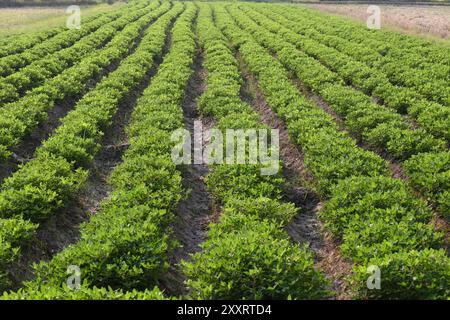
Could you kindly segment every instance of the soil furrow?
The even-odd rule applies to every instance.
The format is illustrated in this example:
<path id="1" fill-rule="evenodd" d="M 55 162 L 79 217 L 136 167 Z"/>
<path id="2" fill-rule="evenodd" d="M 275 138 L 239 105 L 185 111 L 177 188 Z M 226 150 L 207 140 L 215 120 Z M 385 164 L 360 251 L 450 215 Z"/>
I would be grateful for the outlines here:
<path id="1" fill-rule="evenodd" d="M 317 214 L 322 207 L 322 203 L 316 194 L 309 188 L 303 186 L 312 186 L 312 176 L 305 166 L 303 160 L 303 155 L 290 139 L 288 131 L 284 123 L 271 109 L 267 104 L 263 94 L 258 87 L 258 80 L 249 72 L 238 52 L 236 56 L 244 79 L 241 95 L 242 99 L 250 104 L 259 115 L 262 122 L 271 128 L 279 130 L 279 136 L 280 156 L 283 163 L 282 173 L 287 182 L 288 188 L 286 195 L 289 201 L 295 204 L 299 209 L 299 214 L 287 225 L 286 229 L 292 240 L 298 243 L 308 243 L 310 248 L 315 254 L 315 264 L 332 282 L 333 288 L 336 292 L 336 299 L 349 299 L 351 295 L 344 279 L 350 272 L 352 264 L 341 256 L 338 244 L 325 229 L 322 222 L 318 218 Z"/>

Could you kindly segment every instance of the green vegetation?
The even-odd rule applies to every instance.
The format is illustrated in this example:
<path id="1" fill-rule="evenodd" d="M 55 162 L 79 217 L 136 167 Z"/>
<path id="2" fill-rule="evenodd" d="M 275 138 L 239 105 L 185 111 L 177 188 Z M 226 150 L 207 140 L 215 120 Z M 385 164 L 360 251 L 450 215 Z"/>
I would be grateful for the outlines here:
<path id="1" fill-rule="evenodd" d="M 445 46 L 392 32 L 369 30 L 357 24 L 292 5 L 230 2 L 181 2 L 137 0 L 88 17 L 79 31 L 59 27 L 0 40 L 0 275 L 2 299 L 177 299 L 168 281 L 175 271 L 184 281 L 182 299 L 326 299 L 345 293 L 356 299 L 448 299 L 450 295 L 450 259 L 448 253 L 448 218 L 450 214 L 450 53 Z M 188 164 L 176 165 L 173 159 L 173 133 L 197 119 L 190 109 L 222 133 L 229 129 L 272 129 L 263 122 L 285 127 L 279 171 L 271 175 L 262 174 L 268 163 L 250 163 L 250 153 L 245 153 L 246 163 L 206 163 L 207 172 L 195 181 L 186 175 Z M 42 246 L 41 233 L 59 233 L 47 224 L 57 226 L 65 210 L 81 201 L 94 201 L 93 210 L 78 227 L 81 235 L 32 266 L 33 278 L 22 283 L 12 268 L 29 262 L 29 247 Z M 322 262 L 324 257 L 314 236 L 299 240 L 292 235 L 293 221 L 338 245 L 331 254 L 346 263 L 343 279 Z M 213 201 L 211 213 L 202 223 L 183 212 L 183 201 L 199 201 L 189 196 L 190 181 L 194 193 L 200 185 Z M 67 287 L 69 266 L 79 266 L 82 276 L 78 291 Z M 185 227 L 193 249 L 180 246 L 178 219 L 190 219 Z M 381 271 L 381 289 L 369 289 L 367 282 L 372 266 Z M 238 144 L 225 138 L 225 146 L 237 151 Z M 297 146 L 301 157 L 282 153 Z M 291 188 L 301 189 L 302 195 L 291 195 Z M 288 162 L 295 162 L 299 169 L 291 170 Z M 275 155 L 275 143 L 268 150 Z M 67 109 L 61 116 L 57 108 Z"/>
<path id="2" fill-rule="evenodd" d="M 356 262 L 354 270 L 361 282 L 361 272 L 371 265 L 366 261 L 373 255 L 381 261 L 387 260 L 382 265 L 383 280 L 390 289 L 368 294 L 365 283 L 360 282 L 354 286 L 359 297 L 374 295 L 378 298 L 392 298 L 394 294 L 408 287 L 406 296 L 427 299 L 445 299 L 450 293 L 448 289 L 450 262 L 443 249 L 439 249 L 443 244 L 439 234 L 435 235 L 426 224 L 430 222 L 431 212 L 402 181 L 387 177 L 386 165 L 380 157 L 356 146 L 355 142 L 346 134 L 338 130 L 333 118 L 303 97 L 294 86 L 282 64 L 255 41 L 260 42 L 275 51 L 281 62 L 285 43 L 277 37 L 269 37 L 269 31 L 260 31 L 252 37 L 253 30 L 251 22 L 234 6 L 229 6 L 221 19 L 217 18 L 218 23 L 224 31 L 237 46 L 249 68 L 256 76 L 268 103 L 285 122 L 292 137 L 302 149 L 305 157 L 305 163 L 312 172 L 321 196 L 328 200 L 320 215 L 335 236 L 342 239 L 343 253 Z M 389 261 L 399 258 L 411 272 L 402 273 L 402 277 L 398 277 L 398 264 Z M 434 278 L 439 280 L 427 283 L 430 265 L 435 265 Z M 383 230 L 383 236 L 374 236 L 373 230 Z M 405 258 L 409 253 L 413 253 L 417 257 Z M 406 236 L 399 239 L 399 231 Z M 414 238 L 406 238 L 408 234 L 413 234 Z M 417 279 L 422 279 L 420 284 L 416 284 Z M 324 76 L 322 72 L 317 72 L 320 77 Z M 383 227 L 376 227 L 382 223 Z M 239 28 L 235 22 L 244 29 Z"/>
<path id="3" fill-rule="evenodd" d="M 287 234 L 281 227 L 290 221 L 297 212 L 293 204 L 283 203 L 281 196 L 284 179 L 277 175 L 269 176 L 260 174 L 260 165 L 231 165 L 224 164 L 215 166 L 207 178 L 207 185 L 213 197 L 224 206 L 223 212 L 219 223 L 211 225 L 207 240 L 201 245 L 202 251 L 194 255 L 191 261 L 185 262 L 183 266 L 188 279 L 187 283 L 195 299 L 311 299 L 325 297 L 327 283 L 322 275 L 314 269 L 312 256 L 307 247 L 300 247 L 291 243 Z M 248 119 L 241 123 L 239 128 L 248 129 L 258 127 L 258 117 L 247 117 L 255 113 L 249 106 L 240 100 L 239 91 L 241 82 L 237 62 L 227 44 L 226 40 L 213 24 L 211 9 L 206 5 L 201 7 L 198 19 L 198 28 L 199 40 L 205 56 L 205 66 L 208 72 L 207 89 L 200 99 L 200 111 L 216 118 L 219 129 L 227 119 Z"/>

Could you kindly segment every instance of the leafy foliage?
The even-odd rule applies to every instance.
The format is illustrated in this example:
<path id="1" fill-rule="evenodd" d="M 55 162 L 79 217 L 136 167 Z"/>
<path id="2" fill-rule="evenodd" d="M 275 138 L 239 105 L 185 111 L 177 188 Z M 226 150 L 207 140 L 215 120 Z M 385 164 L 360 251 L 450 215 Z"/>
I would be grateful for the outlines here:
<path id="1" fill-rule="evenodd" d="M 74 109 L 62 120 L 62 124 L 53 134 L 37 151 L 37 156 L 23 166 L 5 181 L 5 188 L 0 191 L 0 215 L 10 217 L 24 215 L 32 221 L 39 222 L 48 218 L 81 188 L 103 132 L 109 125 L 112 117 L 115 113 L 122 98 L 140 83 L 150 69 L 156 56 L 162 52 L 166 29 L 171 21 L 179 14 L 183 7 L 180 3 L 165 14 L 148 29 L 135 52 L 123 60 L 117 69 L 99 83 L 97 87 L 82 98 Z M 95 233 L 89 233 L 89 227 L 85 227 L 87 236 L 78 243 L 61 252 L 50 262 L 41 264 L 37 269 L 36 278 L 43 280 L 36 283 L 51 283 L 59 288 L 61 279 L 65 279 L 67 267 L 75 261 L 85 269 L 89 283 L 116 286 L 119 279 L 124 280 L 123 286 L 129 288 L 137 287 L 141 282 L 154 278 L 158 271 L 165 268 L 164 259 L 169 245 L 165 231 L 170 214 L 151 206 L 149 191 L 153 190 L 156 197 L 161 196 L 152 179 L 167 170 L 173 173 L 174 166 L 171 160 L 166 158 L 157 160 L 147 156 L 138 159 L 154 165 L 147 170 L 147 180 L 139 180 L 130 185 L 130 181 L 125 185 L 120 181 L 130 178 L 130 174 L 124 168 L 113 175 L 112 182 L 118 188 L 111 197 L 111 203 L 105 206 L 105 215 L 99 215 L 92 219 L 92 225 L 96 225 Z M 180 197 L 179 177 L 175 173 L 175 177 L 159 176 L 159 182 L 169 185 L 178 182 L 168 193 L 171 202 L 161 207 L 170 209 Z M 145 19 L 129 25 L 129 32 L 137 34 L 145 25 Z M 140 164 L 130 161 L 123 165 L 128 171 Z M 142 18 L 147 19 L 160 15 L 163 11 L 155 11 Z M 24 243 L 15 243 L 18 248 Z M 140 195 L 134 199 L 129 195 Z M 145 183 L 152 182 L 144 189 Z M 127 194 L 128 187 L 133 191 Z M 147 246 L 153 242 L 154 246 Z"/>
<path id="2" fill-rule="evenodd" d="M 285 181 L 280 175 L 261 175 L 261 165 L 245 164 L 216 164 L 207 177 L 207 186 L 216 202 L 225 206 L 219 222 L 211 224 L 207 240 L 201 245 L 202 251 L 191 256 L 189 260 L 182 263 L 191 297 L 195 299 L 306 299 L 322 298 L 330 293 L 326 290 L 328 283 L 321 273 L 314 269 L 313 257 L 306 246 L 299 246 L 290 242 L 288 236 L 282 228 L 298 212 L 293 204 L 282 202 L 281 198 Z M 200 99 L 202 111 L 218 120 L 217 127 L 221 129 L 230 128 L 258 128 L 259 122 L 256 113 L 240 100 L 239 93 L 242 82 L 236 61 L 223 35 L 213 24 L 211 9 L 202 4 L 198 19 L 198 31 L 200 42 L 205 54 L 205 65 L 208 71 L 207 89 Z"/>
<path id="3" fill-rule="evenodd" d="M 348 117 L 353 128 L 365 138 L 371 137 L 374 145 L 385 148 L 400 159 L 416 158 L 428 151 L 430 160 L 442 159 L 443 141 L 434 138 L 424 131 L 410 129 L 396 113 L 389 109 L 374 105 L 369 98 L 352 88 L 346 88 L 340 81 L 332 80 L 334 75 L 315 60 L 299 51 L 290 42 L 298 39 L 291 31 L 281 27 L 266 17 L 258 17 L 258 22 L 266 28 L 279 33 L 283 38 L 266 30 L 253 21 L 260 15 L 252 13 L 250 18 L 237 8 L 242 6 L 230 5 L 215 18 L 219 26 L 239 50 L 244 61 L 255 75 L 270 107 L 284 120 L 292 139 L 302 148 L 305 163 L 313 175 L 319 192 L 327 201 L 321 215 L 328 229 L 341 239 L 343 253 L 355 262 L 355 273 L 352 284 L 359 298 L 375 297 L 380 298 L 408 297 L 413 298 L 442 298 L 448 295 L 448 271 L 449 259 L 443 251 L 435 250 L 443 246 L 443 235 L 430 226 L 431 212 L 423 201 L 417 199 L 413 192 L 403 181 L 387 177 L 386 165 L 379 156 L 359 148 L 349 136 L 339 130 L 333 118 L 300 95 L 289 78 L 286 68 L 293 71 L 310 89 L 324 96 L 330 103 L 330 107 L 344 118 Z M 366 283 L 367 277 L 366 269 L 370 263 L 380 267 L 383 281 L 387 281 L 385 289 L 368 291 Z M 334 57 L 324 51 L 319 47 L 308 46 L 308 40 L 303 38 L 296 43 L 303 51 L 306 46 L 310 54 L 333 62 Z M 349 81 L 355 70 L 350 68 L 342 70 L 345 80 Z M 374 88 L 375 80 L 369 80 L 364 88 L 367 92 Z M 435 263 L 439 266 L 431 274 L 436 283 L 428 277 L 429 268 Z M 403 263 L 408 272 L 401 272 Z M 336 57 L 336 65 L 343 59 Z M 436 171 L 446 171 L 440 166 Z M 406 288 L 413 288 L 410 295 Z M 271 55 L 276 54 L 279 62 Z M 430 174 L 434 174 L 430 167 Z"/>

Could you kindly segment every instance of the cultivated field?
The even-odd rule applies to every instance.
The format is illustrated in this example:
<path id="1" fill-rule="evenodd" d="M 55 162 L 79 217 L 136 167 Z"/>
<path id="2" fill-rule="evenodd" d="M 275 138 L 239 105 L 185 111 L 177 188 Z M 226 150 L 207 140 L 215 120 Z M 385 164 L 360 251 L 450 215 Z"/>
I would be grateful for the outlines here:
<path id="1" fill-rule="evenodd" d="M 195 299 L 450 299 L 449 225 L 450 209 L 450 48 L 442 44 L 385 30 L 371 30 L 345 19 L 296 5 L 229 2 L 186 2 L 154 0 L 138 0 L 84 19 L 80 29 L 53 28 L 12 37 L 0 43 L 0 288 L 4 299 L 163 299 L 178 297 Z"/>

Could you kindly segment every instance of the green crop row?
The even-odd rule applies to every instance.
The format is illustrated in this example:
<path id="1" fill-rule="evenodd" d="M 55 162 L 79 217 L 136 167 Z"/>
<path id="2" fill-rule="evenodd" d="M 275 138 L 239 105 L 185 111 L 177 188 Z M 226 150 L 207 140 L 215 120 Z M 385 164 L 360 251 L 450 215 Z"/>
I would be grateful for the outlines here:
<path id="1" fill-rule="evenodd" d="M 351 57 L 356 60 L 361 64 L 375 69 L 378 73 L 383 74 L 385 80 L 390 80 L 389 88 L 398 90 L 395 85 L 398 85 L 409 88 L 402 88 L 404 92 L 408 93 L 411 99 L 419 100 L 420 97 L 424 97 L 430 101 L 450 106 L 450 88 L 448 84 L 450 80 L 450 66 L 445 66 L 438 63 L 428 63 L 417 68 L 417 61 L 423 62 L 425 58 L 421 56 L 415 57 L 410 55 L 406 57 L 402 56 L 383 55 L 364 45 L 356 43 L 352 37 L 341 38 L 343 35 L 334 35 L 335 30 L 327 24 L 319 26 L 320 32 L 316 28 L 318 22 L 308 21 L 292 12 L 286 12 L 286 10 L 275 10 L 275 14 L 271 7 L 270 8 L 260 6 L 256 8 L 265 13 L 270 18 L 283 23 L 286 27 L 307 37 L 334 48 Z M 395 49 L 391 48 L 389 52 L 399 52 L 404 53 L 406 49 Z M 441 48 L 440 50 L 443 56 L 446 48 Z M 389 84 L 384 84 L 385 88 Z"/>
<path id="2" fill-rule="evenodd" d="M 16 101 L 25 92 L 41 84 L 46 80 L 55 76 L 70 67 L 100 46 L 107 43 L 116 33 L 132 22 L 151 11 L 156 9 L 160 4 L 157 0 L 147 7 L 131 10 L 128 7 L 119 11 L 120 17 L 115 20 L 106 23 L 102 21 L 102 26 L 95 31 L 82 38 L 70 47 L 56 52 L 41 59 L 35 61 L 16 72 L 4 78 L 0 79 L 0 107 L 6 102 Z"/>
<path id="3" fill-rule="evenodd" d="M 38 45 L 37 45 L 32 48 L 21 53 L 4 57 L 0 59 L 0 76 L 7 76 L 17 71 L 18 69 L 27 65 L 52 53 L 75 44 L 78 40 L 96 30 L 106 23 L 118 18 L 122 13 L 122 9 L 111 13 L 102 14 L 98 17 L 86 23 L 84 23 L 80 29 L 72 29 L 62 32 Z M 144 2 L 139 2 L 138 6 L 143 7 L 145 6 Z"/>
<path id="4" fill-rule="evenodd" d="M 425 195 L 438 205 L 438 209 L 446 218 L 450 217 L 450 151 L 435 154 L 433 153 L 424 153 L 413 156 L 408 160 L 404 162 L 404 168 L 407 175 L 413 186 L 419 190 Z"/>
<path id="5" fill-rule="evenodd" d="M 305 165 L 312 173 L 319 192 L 327 200 L 320 216 L 325 222 L 326 227 L 337 237 L 342 239 L 342 254 L 356 262 L 349 280 L 357 298 L 409 298 L 446 299 L 450 294 L 450 260 L 443 249 L 439 249 L 442 244 L 442 234 L 434 231 L 429 222 L 433 214 L 423 202 L 417 199 L 411 189 L 400 180 L 388 177 L 386 163 L 376 154 L 357 147 L 355 142 L 346 134 L 339 131 L 332 117 L 300 95 L 281 63 L 274 58 L 247 33 L 235 25 L 231 16 L 223 12 L 221 28 L 238 48 L 245 62 L 256 77 L 269 105 L 286 124 L 291 137 L 299 146 L 304 154 Z M 377 266 L 381 272 L 381 289 L 368 289 L 366 281 L 370 275 L 366 269 L 372 265 Z"/>
<path id="6" fill-rule="evenodd" d="M 70 265 L 76 265 L 80 268 L 84 291 L 92 287 L 109 288 L 116 290 L 129 290 L 149 288 L 157 285 L 159 277 L 167 270 L 168 262 L 167 252 L 173 247 L 170 224 L 174 217 L 173 212 L 182 196 L 181 174 L 170 157 L 173 146 L 170 137 L 173 131 L 183 126 L 183 114 L 181 104 L 187 82 L 192 72 L 191 66 L 195 50 L 195 44 L 191 30 L 196 11 L 194 4 L 187 4 L 184 12 L 175 23 L 172 32 L 172 44 L 168 53 L 149 86 L 138 101 L 127 130 L 130 145 L 123 156 L 123 162 L 115 168 L 108 182 L 114 187 L 111 195 L 103 201 L 99 212 L 81 227 L 81 240 L 75 244 L 68 247 L 58 254 L 49 262 L 43 262 L 35 268 L 36 279 L 27 283 L 24 289 L 4 296 L 4 298 L 31 297 L 45 297 L 50 290 L 62 298 L 72 297 L 70 290 L 65 290 L 66 269 Z M 163 298 L 161 291 L 155 287 L 152 298 Z M 178 2 L 172 12 L 180 12 L 184 7 Z M 150 60 L 144 50 L 140 58 Z"/>
<path id="7" fill-rule="evenodd" d="M 347 83 L 355 86 L 366 94 L 370 94 L 386 105 L 402 113 L 406 112 L 428 131 L 436 136 L 450 141 L 450 107 L 426 100 L 412 88 L 399 87 L 392 84 L 382 70 L 367 66 L 363 63 L 353 59 L 347 52 L 353 52 L 353 44 L 348 42 L 346 54 L 322 44 L 320 40 L 313 40 L 296 33 L 303 27 L 271 12 L 264 15 L 257 12 L 248 10 L 245 6 L 241 6 L 244 11 L 248 13 L 249 17 L 271 31 L 280 34 L 285 39 L 310 56 L 316 59 L 336 73 Z M 429 80 L 424 82 L 428 88 L 433 87 L 432 91 L 440 95 L 448 96 L 449 92 L 448 81 Z M 365 97 L 364 104 L 374 104 L 369 97 Z M 308 59 L 309 63 L 319 65 L 312 59 Z M 414 77 L 424 79 L 415 73 Z M 270 20 L 274 18 L 277 22 Z"/>
<path id="8" fill-rule="evenodd" d="M 168 25 L 182 10 L 181 3 L 157 20 L 152 26 L 147 29 L 139 45 L 134 53 L 121 61 L 119 67 L 100 82 L 95 89 L 86 94 L 77 104 L 75 108 L 63 119 L 61 124 L 50 138 L 43 142 L 42 146 L 37 149 L 35 158 L 24 165 L 11 176 L 5 180 L 0 192 L 0 218 L 14 218 L 18 217 L 38 223 L 49 218 L 80 190 L 87 176 L 89 166 L 95 154 L 100 147 L 99 143 L 103 135 L 104 130 L 109 126 L 121 100 L 142 81 L 153 65 L 155 57 L 162 53 Z M 129 25 L 137 32 L 142 27 Z M 160 13 L 150 13 L 155 16 Z M 116 232 L 121 232 L 120 227 Z"/>
<path id="9" fill-rule="evenodd" d="M 317 61 L 296 49 L 294 45 L 287 43 L 279 37 L 263 28 L 234 8 L 229 8 L 233 15 L 239 20 L 239 24 L 252 34 L 264 45 L 276 53 L 279 60 L 290 70 L 311 90 L 321 95 L 333 111 L 342 118 L 349 129 L 358 135 L 371 146 L 385 150 L 393 157 L 403 161 L 408 159 L 412 156 L 427 153 L 427 159 L 437 161 L 447 154 L 445 141 L 434 138 L 422 130 L 414 130 L 392 109 L 373 103 L 371 99 L 362 93 L 344 84 L 340 77 L 326 68 Z M 449 185 L 439 184 L 443 189 L 438 190 L 434 189 L 427 192 L 438 206 L 439 211 L 444 215 L 448 215 L 448 199 L 442 196 L 450 192 Z M 408 170 L 414 177 L 422 174 L 423 168 L 409 166 Z M 290 35 L 290 30 L 282 30 L 282 35 Z M 417 169 L 414 173 L 413 168 Z"/>
<path id="10" fill-rule="evenodd" d="M 383 115 L 389 115 L 394 125 L 384 123 L 382 124 L 400 130 L 391 135 L 383 130 L 383 135 L 378 135 L 370 140 L 378 141 L 384 139 L 381 144 L 376 145 L 385 149 L 398 159 L 408 158 L 410 155 L 433 150 L 444 150 L 446 142 L 433 139 L 430 135 L 419 130 L 411 130 L 406 122 L 392 110 L 374 104 L 370 98 L 352 88 L 345 86 L 339 75 L 329 70 L 313 58 L 296 49 L 294 45 L 281 39 L 275 34 L 262 27 L 236 9 L 230 7 L 230 12 L 237 18 L 240 26 L 251 33 L 264 45 L 274 52 L 281 61 L 300 78 L 307 87 L 317 93 L 322 95 L 328 103 L 332 104 L 332 107 L 336 106 L 335 111 L 340 115 L 345 115 L 351 111 L 360 111 L 367 105 L 370 109 L 383 111 Z M 375 129 L 381 122 L 377 121 L 366 128 L 363 124 L 363 129 Z M 289 35 L 289 30 L 284 30 L 280 33 Z M 358 117 L 353 117 L 357 120 L 362 120 Z M 369 137 L 371 132 L 365 132 Z M 265 25 L 271 24 L 269 20 Z M 273 28 L 279 28 L 276 24 Z M 383 120 L 387 120 L 385 116 Z"/>
<path id="11" fill-rule="evenodd" d="M 2 296 L 0 296 L 0 300 L 162 300 L 166 299 L 161 291 L 157 288 L 150 290 L 139 291 L 137 290 L 125 291 L 121 289 L 103 288 L 94 287 L 88 288 L 84 283 L 79 289 L 75 290 L 72 289 L 67 286 L 58 287 L 54 286 L 47 286 L 42 290 L 33 290 L 29 288 L 25 289 L 20 289 L 16 292 L 4 292 Z"/>
<path id="12" fill-rule="evenodd" d="M 39 124 L 47 118 L 47 111 L 53 107 L 56 102 L 70 96 L 75 96 L 85 91 L 89 85 L 89 80 L 101 74 L 111 63 L 120 61 L 130 51 L 139 35 L 149 23 L 165 12 L 171 7 L 171 3 L 165 2 L 156 10 L 147 14 L 136 21 L 130 24 L 120 32 L 102 49 L 94 52 L 82 59 L 80 63 L 71 67 L 55 77 L 47 80 L 44 84 L 28 92 L 24 97 L 17 101 L 6 105 L 2 109 L 2 116 L 0 120 L 0 163 L 8 158 L 11 153 L 11 149 L 16 146 Z"/>
<path id="13" fill-rule="evenodd" d="M 328 284 L 321 272 L 314 269 L 313 256 L 306 246 L 300 246 L 292 243 L 283 227 L 297 214 L 297 210 L 292 203 L 283 202 L 281 198 L 285 181 L 279 174 L 270 176 L 261 174 L 260 169 L 265 164 L 223 164 L 212 166 L 206 180 L 207 186 L 216 203 L 224 207 L 219 222 L 210 224 L 207 240 L 201 244 L 201 251 L 182 263 L 191 297 L 196 299 L 311 299 L 324 297 L 329 293 L 325 290 Z M 202 114 L 216 119 L 218 128 L 224 132 L 228 129 L 246 129 L 266 128 L 260 124 L 258 115 L 249 105 L 241 101 L 239 93 L 242 82 L 236 60 L 223 35 L 213 24 L 211 8 L 202 4 L 198 20 L 197 29 L 200 44 L 203 50 L 205 58 L 204 65 L 207 71 L 207 89 L 200 98 L 198 105 Z"/>
<path id="14" fill-rule="evenodd" d="M 12 39 L 4 39 L 0 46 L 0 58 L 10 55 L 20 53 L 36 45 L 45 41 L 65 30 L 60 27 L 34 33 L 17 36 Z"/>

